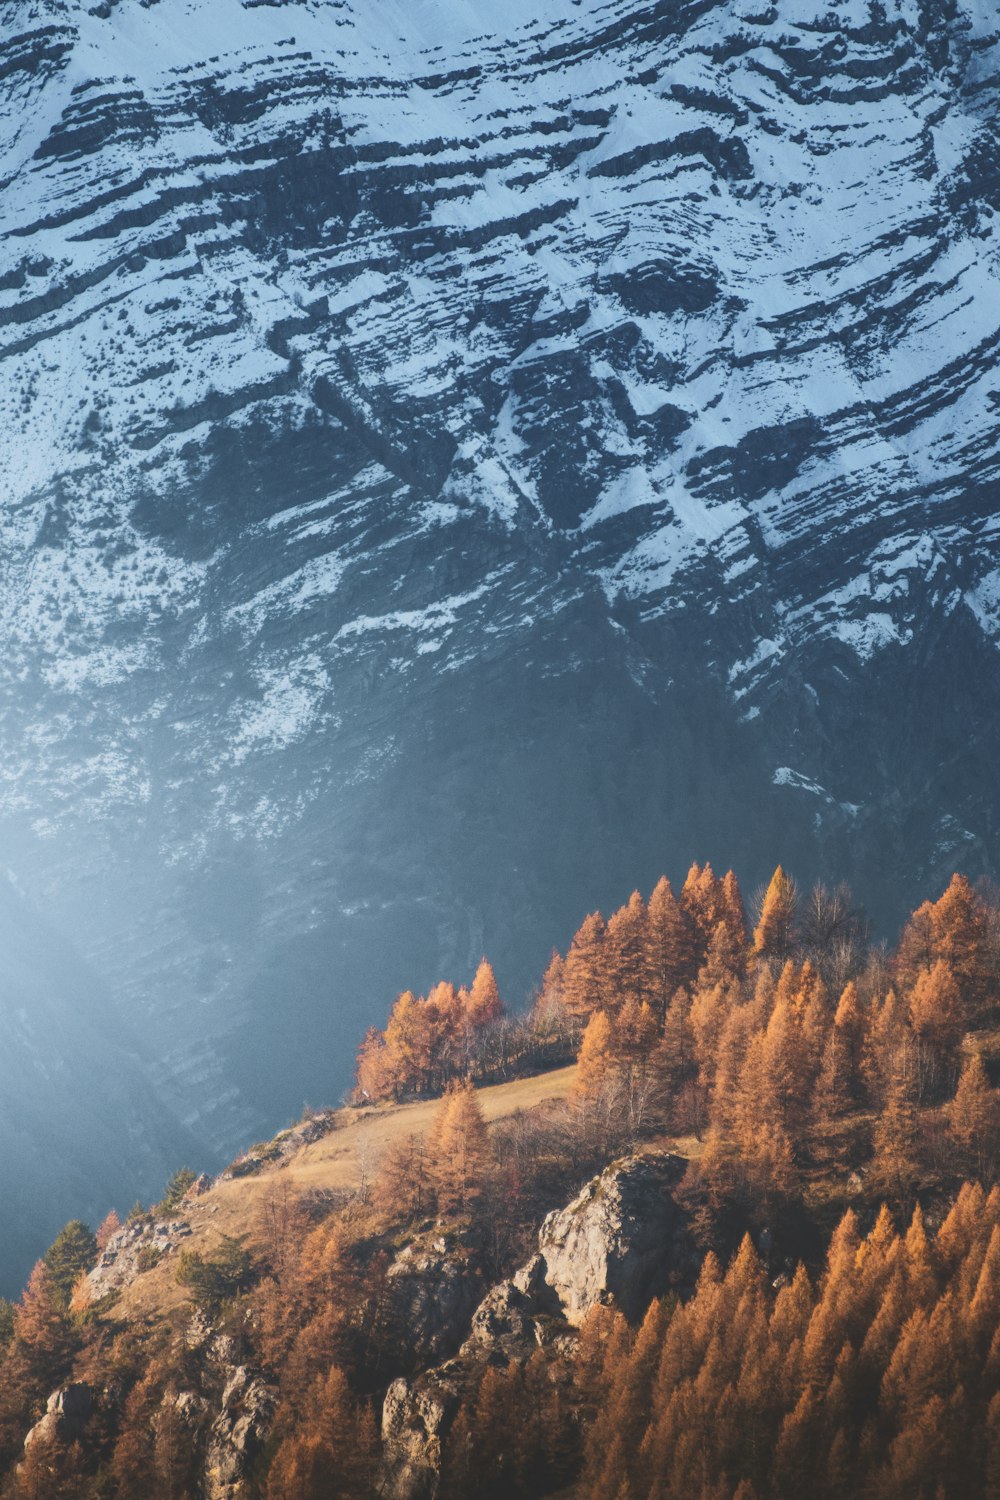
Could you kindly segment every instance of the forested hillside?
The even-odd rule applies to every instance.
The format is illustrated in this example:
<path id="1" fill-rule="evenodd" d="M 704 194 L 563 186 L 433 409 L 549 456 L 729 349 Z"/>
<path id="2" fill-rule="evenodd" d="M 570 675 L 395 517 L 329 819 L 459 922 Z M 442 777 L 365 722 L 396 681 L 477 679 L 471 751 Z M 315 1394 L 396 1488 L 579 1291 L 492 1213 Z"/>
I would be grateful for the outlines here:
<path id="1" fill-rule="evenodd" d="M 665 879 L 609 917 L 587 915 L 565 954 L 554 954 L 527 1015 L 509 1015 L 485 959 L 467 985 L 441 982 L 424 997 L 405 991 L 359 1050 L 353 1105 L 315 1114 L 245 1153 L 214 1183 L 180 1172 L 159 1204 L 100 1226 L 68 1225 L 1 1322 L 0 1449 L 10 1500 L 327 1500 L 575 1497 L 579 1500 L 992 1500 L 1000 1491 L 1000 899 L 960 875 L 912 915 L 893 950 L 874 942 L 847 889 L 800 891 L 780 867 L 747 912 L 736 878 L 695 865 L 677 893 Z"/>

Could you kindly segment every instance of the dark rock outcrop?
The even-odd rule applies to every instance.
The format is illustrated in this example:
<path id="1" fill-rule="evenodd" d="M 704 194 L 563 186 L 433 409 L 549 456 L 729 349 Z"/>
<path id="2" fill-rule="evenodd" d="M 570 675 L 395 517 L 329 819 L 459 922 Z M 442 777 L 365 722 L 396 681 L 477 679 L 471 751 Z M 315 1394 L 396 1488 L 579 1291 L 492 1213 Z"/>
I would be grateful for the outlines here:
<path id="1" fill-rule="evenodd" d="M 649 1154 L 614 1163 L 587 1185 L 567 1207 L 547 1215 L 539 1235 L 539 1252 L 512 1277 L 491 1289 L 473 1313 L 469 1333 L 456 1357 L 411 1379 L 399 1378 L 391 1384 L 384 1400 L 382 1423 L 384 1492 L 392 1500 L 433 1500 L 440 1472 L 443 1443 L 470 1383 L 485 1363 L 524 1362 L 540 1345 L 571 1348 L 577 1326 L 596 1304 L 616 1305 L 631 1318 L 639 1317 L 653 1294 L 664 1287 L 669 1270 L 685 1264 L 684 1222 L 670 1192 L 680 1177 L 681 1162 L 670 1154 Z"/>
<path id="2" fill-rule="evenodd" d="M 269 1435 L 276 1402 L 276 1391 L 267 1381 L 244 1366 L 237 1366 L 233 1370 L 223 1389 L 219 1411 L 210 1428 L 204 1464 L 203 1494 L 206 1500 L 248 1500 L 255 1462 Z"/>
<path id="3" fill-rule="evenodd" d="M 481 1280 L 467 1254 L 451 1252 L 444 1246 L 438 1249 L 412 1245 L 403 1250 L 388 1270 L 386 1287 L 392 1321 L 400 1346 L 415 1365 L 433 1363 L 455 1352 L 467 1327 L 478 1297 Z"/>
<path id="4" fill-rule="evenodd" d="M 93 1413 L 95 1404 L 94 1392 L 89 1384 L 76 1382 L 57 1389 L 48 1398 L 45 1414 L 28 1432 L 24 1441 L 25 1452 L 38 1440 L 67 1444 L 79 1438 Z"/>

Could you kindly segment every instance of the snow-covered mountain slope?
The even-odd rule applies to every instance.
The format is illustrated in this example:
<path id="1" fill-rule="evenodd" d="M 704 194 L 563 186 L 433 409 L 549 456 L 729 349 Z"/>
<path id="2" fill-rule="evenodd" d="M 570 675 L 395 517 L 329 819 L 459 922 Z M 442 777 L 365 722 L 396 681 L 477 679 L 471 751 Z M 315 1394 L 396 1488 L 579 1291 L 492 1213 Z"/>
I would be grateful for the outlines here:
<path id="1" fill-rule="evenodd" d="M 1000 564 L 1000 236 L 1000 20 L 987 0 L 548 0 L 542 22 L 528 0 L 302 0 L 8 0 L 0 5 L 0 585 L 3 649 L 0 803 L 9 858 L 165 1059 L 159 1081 L 188 1123 L 217 1145 L 342 1078 L 359 1029 L 392 988 L 471 963 L 485 944 L 513 984 L 523 983 L 585 908 L 706 853 L 754 878 L 780 855 L 805 874 L 849 875 L 890 917 L 951 864 L 994 871 Z"/>

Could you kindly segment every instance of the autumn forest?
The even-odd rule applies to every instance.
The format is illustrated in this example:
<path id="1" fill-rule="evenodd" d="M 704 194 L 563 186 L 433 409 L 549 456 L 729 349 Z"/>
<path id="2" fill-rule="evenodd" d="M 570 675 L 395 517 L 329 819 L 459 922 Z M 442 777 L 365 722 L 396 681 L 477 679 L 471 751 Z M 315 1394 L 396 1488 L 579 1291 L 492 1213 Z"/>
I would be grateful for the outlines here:
<path id="1" fill-rule="evenodd" d="M 442 981 L 421 997 L 407 990 L 361 1044 L 350 1106 L 315 1125 L 316 1134 L 368 1126 L 380 1144 L 348 1192 L 289 1191 L 287 1173 L 247 1208 L 244 1228 L 139 1269 L 171 1288 L 161 1310 L 140 1317 L 95 1279 L 95 1264 L 129 1236 L 116 1217 L 97 1236 L 70 1225 L 1 1320 L 0 1455 L 11 1500 L 170 1500 L 255 1495 L 267 1500 L 445 1499 L 708 1500 L 990 1500 L 1000 1493 L 1000 894 L 958 876 L 912 914 L 893 948 L 875 940 L 846 887 L 800 891 L 783 869 L 747 904 L 735 876 L 695 864 L 678 890 L 665 879 L 609 916 L 587 915 L 565 953 L 554 953 L 527 1012 L 511 1013 L 485 958 L 466 986 Z M 598 1295 L 579 1314 L 538 1301 L 528 1340 L 517 1343 L 511 1307 L 528 1307 L 538 1230 L 590 1181 L 578 1204 L 599 1203 L 621 1162 L 655 1162 L 669 1183 L 670 1233 L 641 1253 L 654 1269 L 637 1295 Z M 242 1371 L 241 1420 L 254 1410 L 248 1391 L 261 1390 L 267 1418 L 237 1486 L 218 1486 L 221 1368 Z M 195 1189 L 188 1173 L 155 1208 L 132 1210 L 133 1239 L 182 1222 Z M 487 1118 L 483 1089 L 552 1076 L 553 1096 Z M 390 1409 L 411 1394 L 440 1410 L 430 1438 L 390 1439 Z M 399 1284 L 413 1269 L 459 1309 L 452 1317 L 399 1299 Z M 230 1182 L 261 1173 L 280 1154 L 280 1138 L 233 1164 Z M 50 1396 L 66 1389 L 89 1391 L 88 1418 L 74 1426 Z"/>

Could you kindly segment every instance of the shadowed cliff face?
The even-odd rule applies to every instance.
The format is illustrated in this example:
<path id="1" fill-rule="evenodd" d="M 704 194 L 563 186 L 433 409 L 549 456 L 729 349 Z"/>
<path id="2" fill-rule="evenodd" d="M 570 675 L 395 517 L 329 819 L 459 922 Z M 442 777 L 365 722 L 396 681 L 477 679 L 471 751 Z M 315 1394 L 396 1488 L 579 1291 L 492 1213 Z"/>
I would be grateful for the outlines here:
<path id="1" fill-rule="evenodd" d="M 7 863 L 88 965 L 98 991 L 157 1061 L 151 1086 L 209 1160 L 342 1087 L 359 1034 L 399 987 L 466 972 L 485 948 L 517 996 L 584 913 L 705 855 L 753 884 L 780 857 L 802 876 L 850 877 L 886 924 L 954 867 L 994 872 L 1000 446 L 997 85 L 1000 46 L 984 4 L 612 3 L 489 6 L 169 0 L 95 5 L 21 0 L 0 5 L 0 586 L 3 640 L 0 806 Z"/>

